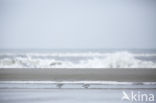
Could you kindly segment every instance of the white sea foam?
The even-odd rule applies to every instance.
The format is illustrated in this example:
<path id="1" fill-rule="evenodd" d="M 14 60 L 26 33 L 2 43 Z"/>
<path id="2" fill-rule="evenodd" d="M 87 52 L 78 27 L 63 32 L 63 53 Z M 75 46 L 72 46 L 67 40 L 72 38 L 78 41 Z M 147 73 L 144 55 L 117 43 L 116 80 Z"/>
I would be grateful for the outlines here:
<path id="1" fill-rule="evenodd" d="M 0 88 L 8 88 L 12 89 L 17 88 L 15 89 L 20 88 L 34 88 L 32 89 L 38 88 L 36 89 L 41 88 L 39 89 L 51 88 L 55 89 L 62 88 L 66 89 L 66 88 L 70 89 L 68 88 L 76 88 L 83 89 L 87 88 L 92 89 L 104 89 L 121 88 L 144 88 L 148 89 L 146 88 L 155 89 L 156 87 L 156 82 L 125 82 L 109 81 L 0 81 Z"/>
<path id="2" fill-rule="evenodd" d="M 107 85 L 111 84 L 112 85 L 117 85 L 115 84 L 120 85 L 156 85 L 156 82 L 125 82 L 111 81 L 0 81 L 0 84 L 4 83 L 9 84 L 15 83 L 13 84 L 17 83 L 18 84 L 23 84 L 21 83 L 26 84 L 98 84 L 101 85 L 99 84 L 103 85 Z"/>
<path id="3" fill-rule="evenodd" d="M 9 53 L 5 54 L 0 54 L 1 57 L 4 56 L 2 57 L 4 58 L 0 58 L 0 68 L 156 68 L 156 62 L 152 61 L 148 61 L 135 58 L 137 57 L 135 56 L 144 56 L 142 57 L 151 56 L 156 56 L 156 54 L 135 54 L 127 52 L 106 53 L 94 53 L 88 52 L 90 53 L 36 53 L 18 54 L 13 54 Z M 71 58 L 71 60 L 65 59 L 57 59 L 52 57 L 72 57 L 78 60 L 76 61 L 78 62 L 73 62 Z M 85 59 L 77 59 L 80 57 L 86 57 Z M 86 58 L 88 57 L 92 57 L 90 58 Z M 41 58 L 44 57 L 46 58 Z M 47 58 L 50 57 L 52 58 Z M 35 57 L 37 58 L 34 58 Z"/>

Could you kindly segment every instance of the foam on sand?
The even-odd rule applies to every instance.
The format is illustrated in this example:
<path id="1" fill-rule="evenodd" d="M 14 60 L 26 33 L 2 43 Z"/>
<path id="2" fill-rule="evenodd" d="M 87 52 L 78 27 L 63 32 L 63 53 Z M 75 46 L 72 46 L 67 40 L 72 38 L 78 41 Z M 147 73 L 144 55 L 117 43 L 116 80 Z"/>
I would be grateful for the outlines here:
<path id="1" fill-rule="evenodd" d="M 107 89 L 111 88 L 109 89 L 115 88 L 113 89 L 122 88 L 145 88 L 143 89 L 147 88 L 154 89 L 156 88 L 156 82 L 125 82 L 109 81 L 0 81 L 0 89 L 3 88 L 3 89 L 5 88 L 6 89 L 11 88 L 9 89 L 17 88 L 15 89 L 20 88 L 33 88 L 35 89 L 40 88 L 44 89 L 49 88 L 58 89 L 62 88 L 66 89 L 68 88 L 73 89 L 71 88 L 87 89 L 85 88 L 92 89 L 96 89 L 94 88 L 101 89 Z"/>

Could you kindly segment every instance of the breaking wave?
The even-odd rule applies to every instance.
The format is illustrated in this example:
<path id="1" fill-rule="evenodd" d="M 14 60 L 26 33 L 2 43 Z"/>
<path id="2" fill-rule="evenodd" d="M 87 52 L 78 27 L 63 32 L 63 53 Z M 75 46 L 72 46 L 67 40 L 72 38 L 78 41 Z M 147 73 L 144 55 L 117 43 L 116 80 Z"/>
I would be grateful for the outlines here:
<path id="1" fill-rule="evenodd" d="M 136 58 L 139 57 L 151 57 L 156 56 L 156 54 L 135 54 L 127 52 L 123 52 L 107 53 L 93 53 L 89 52 L 91 53 L 38 53 L 20 54 L 10 54 L 12 53 L 4 54 L 0 54 L 0 68 L 156 68 L 156 61 L 148 60 L 144 60 Z M 76 59 L 76 62 L 72 62 L 75 61 Z"/>

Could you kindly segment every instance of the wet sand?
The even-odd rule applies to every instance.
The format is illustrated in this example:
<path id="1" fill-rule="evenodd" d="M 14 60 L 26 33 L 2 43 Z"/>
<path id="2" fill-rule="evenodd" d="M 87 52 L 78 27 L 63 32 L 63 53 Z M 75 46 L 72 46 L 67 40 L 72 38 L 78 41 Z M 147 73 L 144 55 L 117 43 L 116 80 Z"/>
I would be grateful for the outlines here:
<path id="1" fill-rule="evenodd" d="M 129 95 L 132 91 L 136 94 L 139 90 L 140 93 L 153 94 L 155 97 L 156 95 L 156 89 L 149 90 L 149 89 L 114 89 L 116 90 L 112 89 L 0 89 L 0 102 L 3 103 L 132 103 L 132 101 L 124 100 L 122 100 L 123 95 L 122 92 L 124 90 Z M 139 103 L 154 103 L 155 101 L 140 102 L 136 101 Z M 134 103 L 136 103 L 135 100 Z"/>
<path id="2" fill-rule="evenodd" d="M 84 103 L 88 102 L 93 103 L 102 103 L 106 102 L 113 103 L 120 103 L 122 102 L 127 103 L 132 102 L 126 100 L 120 101 L 123 96 L 122 92 L 123 90 L 127 93 L 130 93 L 132 91 L 135 93 L 143 93 L 156 95 L 156 92 L 155 85 L 122 85 L 107 85 L 103 88 L 95 87 L 97 88 L 84 88 L 80 87 L 71 89 L 72 88 L 67 88 L 63 86 L 61 89 L 56 87 L 53 88 L 51 87 L 56 85 L 49 84 L 47 85 L 51 88 L 47 88 L 46 89 L 45 84 L 22 84 L 18 83 L 16 84 L 6 84 L 4 88 L 0 88 L 0 102 L 3 103 L 32 103 L 30 102 L 37 103 L 44 103 L 42 102 L 51 103 L 53 102 L 58 103 L 68 103 L 72 102 L 77 103 L 79 102 Z M 1 82 L 10 81 L 109 81 L 130 82 L 156 82 L 156 69 L 0 69 L 0 80 Z M 38 88 L 36 87 L 41 87 L 39 86 L 44 86 L 44 88 Z M 19 89 L 19 88 L 21 84 L 22 88 Z M 143 89 L 142 86 L 147 86 Z M 8 88 L 9 85 L 12 88 Z M 1 87 L 2 87 L 3 83 L 2 82 Z M 28 86 L 30 88 L 25 88 Z"/>
<path id="3" fill-rule="evenodd" d="M 39 68 L 33 69 L 17 69 L 13 68 L 15 69 L 0 69 L 0 81 L 110 81 L 129 82 L 156 82 L 156 69 L 37 69 Z"/>

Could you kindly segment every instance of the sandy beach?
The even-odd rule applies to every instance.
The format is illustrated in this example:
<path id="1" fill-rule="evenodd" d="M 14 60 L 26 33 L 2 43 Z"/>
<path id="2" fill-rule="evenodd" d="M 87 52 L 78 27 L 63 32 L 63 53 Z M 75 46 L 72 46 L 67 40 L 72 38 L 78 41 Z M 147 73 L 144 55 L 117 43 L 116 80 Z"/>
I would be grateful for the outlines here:
<path id="1" fill-rule="evenodd" d="M 128 82 L 156 82 L 156 69 L 38 69 L 40 68 L 32 69 L 17 69 L 13 68 L 15 69 L 0 69 L 0 81 L 109 81 Z"/>
<path id="2" fill-rule="evenodd" d="M 35 68 L 37 69 L 0 69 L 0 102 L 3 103 L 32 103 L 30 102 L 37 103 L 42 103 L 44 102 L 49 103 L 53 102 L 58 103 L 70 103 L 72 102 L 77 103 L 81 102 L 82 103 L 90 102 L 91 103 L 101 103 L 105 102 L 112 103 L 122 103 L 120 102 L 128 103 L 132 101 L 130 100 L 122 100 L 123 95 L 123 91 L 129 94 L 132 92 L 137 93 L 142 93 L 151 94 L 155 96 L 156 92 L 155 85 L 140 85 L 142 84 L 132 85 L 127 84 L 125 85 L 96 85 L 92 84 L 88 88 L 82 87 L 85 85 L 79 84 L 64 84 L 62 88 L 57 87 L 57 84 L 50 83 L 48 84 L 43 82 L 50 81 L 58 81 L 56 82 L 65 81 L 100 81 L 119 81 L 120 83 L 125 82 L 156 82 L 156 69 L 39 69 Z M 41 82 L 42 83 L 14 83 L 16 81 L 24 82 L 31 81 Z M 3 82 L 7 82 L 7 81 L 11 83 L 1 83 Z M 12 80 L 13 82 L 12 84 L 11 82 Z M 147 103 L 149 103 L 148 100 Z"/>

